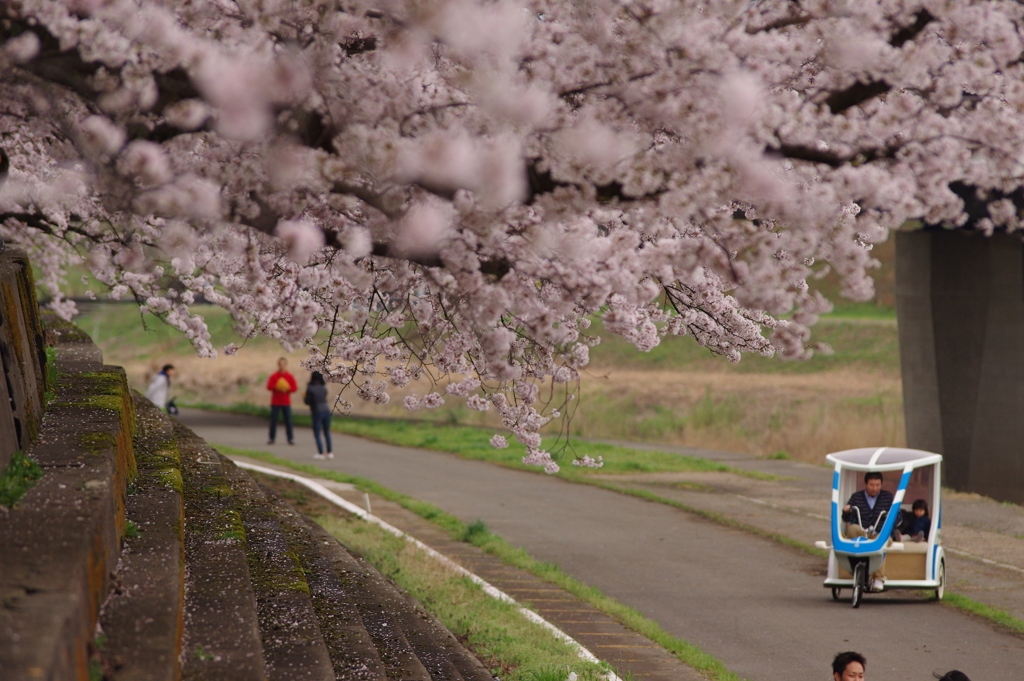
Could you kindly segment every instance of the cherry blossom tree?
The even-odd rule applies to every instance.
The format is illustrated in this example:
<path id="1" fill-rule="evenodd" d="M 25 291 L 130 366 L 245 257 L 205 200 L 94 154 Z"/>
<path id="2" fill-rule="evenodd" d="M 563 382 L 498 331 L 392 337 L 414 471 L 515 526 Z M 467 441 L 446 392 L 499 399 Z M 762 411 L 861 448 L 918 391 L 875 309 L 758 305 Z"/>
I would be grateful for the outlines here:
<path id="1" fill-rule="evenodd" d="M 189 336 L 200 355 L 215 355 L 203 319 L 189 309 L 199 300 L 228 309 L 242 337 L 269 336 L 311 352 L 305 364 L 366 401 L 387 402 L 390 389 L 427 377 L 475 410 L 493 409 L 529 451 L 528 461 L 558 470 L 537 432 L 545 423 L 568 412 L 591 347 L 598 342 L 591 319 L 646 352 L 667 336 L 687 336 L 735 362 L 745 351 L 800 359 L 813 351 L 808 329 L 830 305 L 813 284 L 834 271 L 849 298 L 870 297 L 871 246 L 907 224 L 964 226 L 964 196 L 985 206 L 980 228 L 1017 230 L 1021 217 L 1009 195 L 1021 184 L 1024 130 L 1023 6 L 1015 2 L 952 0 L 645 0 L 19 0 L 0 4 L 0 236 L 30 253 L 63 316 L 76 310 L 60 293 L 69 266 L 84 264 L 113 299 L 129 297 Z M 404 400 L 409 409 L 437 407 L 447 398 L 439 390 Z"/>

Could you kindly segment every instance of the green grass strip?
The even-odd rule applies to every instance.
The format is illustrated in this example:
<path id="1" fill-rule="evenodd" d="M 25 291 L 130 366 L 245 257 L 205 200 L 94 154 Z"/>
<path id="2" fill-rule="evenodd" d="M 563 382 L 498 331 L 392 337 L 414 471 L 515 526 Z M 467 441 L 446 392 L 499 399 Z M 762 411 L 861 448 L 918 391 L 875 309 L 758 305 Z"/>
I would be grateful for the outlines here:
<path id="1" fill-rule="evenodd" d="M 346 514 L 346 516 L 321 516 L 313 518 L 347 547 L 357 552 L 383 574 L 391 578 L 414 597 L 458 637 L 462 637 L 487 665 L 492 675 L 508 681 L 531 681 L 541 676 L 545 669 L 558 670 L 551 680 L 564 681 L 572 671 L 581 680 L 599 681 L 609 666 L 582 660 L 574 647 L 553 636 L 550 631 L 525 617 L 516 605 L 486 595 L 481 586 L 462 576 L 457 576 L 438 566 L 435 559 L 403 539 L 387 532 L 375 525 Z"/>
<path id="2" fill-rule="evenodd" d="M 485 461 L 516 470 L 542 472 L 538 467 L 525 465 L 520 461 L 527 452 L 522 444 L 511 441 L 506 449 L 496 449 L 489 443 L 494 430 L 477 427 L 435 423 L 427 421 L 376 419 L 353 417 L 332 418 L 332 431 L 399 446 L 447 452 L 467 459 Z M 633 448 L 598 442 L 577 442 L 578 451 L 593 457 L 603 456 L 604 466 L 598 470 L 572 466 L 573 455 L 566 453 L 560 460 L 561 471 L 555 475 L 566 479 L 583 481 L 600 478 L 604 475 L 673 472 L 725 472 L 759 480 L 776 481 L 784 478 L 766 473 L 738 469 L 703 458 L 643 448 Z M 187 406 L 199 409 L 256 416 L 269 419 L 269 407 L 240 403 L 228 407 L 202 403 Z M 308 414 L 293 414 L 295 425 L 310 426 L 312 421 Z M 556 442 L 551 438 L 544 438 L 543 447 L 553 448 Z"/>
<path id="3" fill-rule="evenodd" d="M 947 589 L 941 602 L 947 606 L 968 613 L 982 617 L 1017 634 L 1024 634 L 1024 622 L 1006 612 L 985 604 L 977 602 L 960 594 L 952 593 Z"/>
<path id="4" fill-rule="evenodd" d="M 478 525 L 468 526 L 459 519 L 428 503 L 416 500 L 382 486 L 368 479 L 325 470 L 310 464 L 295 463 L 268 453 L 238 449 L 214 443 L 213 447 L 228 456 L 242 456 L 285 467 L 319 477 L 354 485 L 362 491 L 371 492 L 396 503 L 441 527 L 457 540 L 470 542 L 508 564 L 527 571 L 556 585 L 604 612 L 622 624 L 660 645 L 712 681 L 741 681 L 741 677 L 727 669 L 721 661 L 692 644 L 665 631 L 656 623 L 635 610 L 605 595 L 599 590 L 570 577 L 553 564 L 536 560 L 526 552 Z"/>
<path id="5" fill-rule="evenodd" d="M 49 404 L 56 396 L 55 391 L 57 384 L 56 355 L 56 348 L 47 345 L 44 349 L 46 359 L 45 370 L 44 411 Z"/>
<path id="6" fill-rule="evenodd" d="M 18 450 L 14 452 L 8 465 L 0 476 L 0 505 L 11 507 L 42 477 L 43 472 L 40 466 L 33 460 L 25 455 L 22 451 Z"/>

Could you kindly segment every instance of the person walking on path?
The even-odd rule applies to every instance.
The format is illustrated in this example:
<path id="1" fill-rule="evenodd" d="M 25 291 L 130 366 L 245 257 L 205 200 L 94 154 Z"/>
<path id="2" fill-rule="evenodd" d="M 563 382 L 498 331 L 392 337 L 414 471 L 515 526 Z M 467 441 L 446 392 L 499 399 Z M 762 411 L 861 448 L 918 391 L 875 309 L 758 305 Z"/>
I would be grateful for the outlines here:
<path id="1" fill-rule="evenodd" d="M 312 374 L 304 396 L 304 401 L 311 409 L 313 431 L 318 454 L 314 455 L 314 459 L 333 459 L 333 451 L 330 431 L 332 410 L 328 404 L 328 393 L 322 373 L 316 370 Z M 323 433 L 323 443 L 321 439 L 321 429 Z M 326 454 L 324 447 L 326 443 Z"/>
<path id="2" fill-rule="evenodd" d="M 146 391 L 146 397 L 162 410 L 168 411 L 168 400 L 171 382 L 175 372 L 174 366 L 170 364 L 165 364 L 157 374 L 153 378 Z"/>
<path id="3" fill-rule="evenodd" d="M 288 444 L 294 445 L 294 436 L 291 409 L 291 393 L 297 392 L 298 388 L 296 380 L 292 374 L 286 370 L 287 360 L 283 357 L 278 360 L 278 370 L 269 377 L 267 383 L 267 390 L 271 391 L 271 413 L 270 418 L 268 444 L 274 444 L 276 436 L 276 430 L 278 415 L 283 416 L 287 436 Z"/>
<path id="4" fill-rule="evenodd" d="M 837 654 L 833 659 L 832 668 L 834 681 L 864 681 L 865 675 L 866 660 L 863 655 L 853 651 L 848 651 Z"/>

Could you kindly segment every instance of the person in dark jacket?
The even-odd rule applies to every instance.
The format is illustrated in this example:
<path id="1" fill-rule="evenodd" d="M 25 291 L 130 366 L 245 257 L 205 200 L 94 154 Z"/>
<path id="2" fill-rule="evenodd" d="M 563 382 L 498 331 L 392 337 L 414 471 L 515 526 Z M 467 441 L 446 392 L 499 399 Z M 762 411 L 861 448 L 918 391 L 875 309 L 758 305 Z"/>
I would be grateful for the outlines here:
<path id="1" fill-rule="evenodd" d="M 958 670 L 952 670 L 941 676 L 937 672 L 932 675 L 940 681 L 970 681 L 966 674 Z"/>
<path id="2" fill-rule="evenodd" d="M 894 498 L 890 492 L 882 489 L 883 475 L 879 472 L 867 472 L 865 476 L 865 488 L 854 493 L 843 508 L 842 520 L 850 524 L 847 530 L 847 536 L 874 536 L 877 532 L 875 525 L 882 514 L 890 511 Z"/>
<path id="3" fill-rule="evenodd" d="M 903 511 L 903 517 L 899 529 L 902 541 L 913 541 L 917 542 L 926 541 L 929 535 L 931 522 L 927 501 L 923 499 L 918 499 L 913 502 L 911 515 Z"/>
<path id="4" fill-rule="evenodd" d="M 332 446 L 330 431 L 331 417 L 332 412 L 328 402 L 328 393 L 322 373 L 314 370 L 306 390 L 303 403 L 308 404 L 311 410 L 313 430 L 318 453 L 313 456 L 317 459 L 333 459 Z M 321 429 L 323 433 L 323 443 L 321 439 Z M 324 444 L 326 444 L 326 454 L 324 450 Z"/>
<path id="5" fill-rule="evenodd" d="M 876 537 L 885 519 L 882 514 L 888 514 L 894 500 L 892 493 L 882 489 L 883 476 L 880 472 L 874 471 L 865 473 L 865 488 L 854 493 L 843 508 L 842 519 L 848 523 L 845 534 L 848 538 L 861 537 Z M 884 590 L 884 559 L 881 565 L 872 575 L 872 591 Z"/>

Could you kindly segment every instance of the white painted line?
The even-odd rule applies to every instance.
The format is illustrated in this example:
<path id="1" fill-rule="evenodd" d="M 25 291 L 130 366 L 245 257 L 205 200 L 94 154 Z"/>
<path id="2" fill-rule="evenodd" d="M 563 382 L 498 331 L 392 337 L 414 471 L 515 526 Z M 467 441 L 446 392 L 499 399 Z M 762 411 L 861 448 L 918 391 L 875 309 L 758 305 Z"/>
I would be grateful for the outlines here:
<path id="1" fill-rule="evenodd" d="M 764 505 L 778 510 L 785 511 L 798 515 L 802 515 L 825 521 L 831 521 L 829 517 L 813 513 L 803 511 L 790 507 L 777 504 L 764 500 L 748 497 L 738 494 L 733 494 L 733 496 L 748 502 Z"/>
<path id="2" fill-rule="evenodd" d="M 240 461 L 233 461 L 239 467 L 274 476 L 290 479 L 305 486 L 329 501 L 366 521 L 377 525 L 391 534 L 398 536 L 415 545 L 457 573 L 468 578 L 480 586 L 484 592 L 493 598 L 515 605 L 526 618 L 547 629 L 557 638 L 575 648 L 582 659 L 599 664 L 600 660 L 578 642 L 536 613 L 521 606 L 512 598 L 476 575 L 425 544 L 386 522 L 338 496 L 313 480 L 301 476 Z M 613 672 L 609 671 L 605 676 L 606 681 L 623 681 Z"/>
<path id="3" fill-rule="evenodd" d="M 953 548 L 948 546 L 944 546 L 944 550 L 947 552 L 973 559 L 994 566 L 1024 574 L 1024 569 L 1015 566 L 979 556 L 965 551 Z"/>

